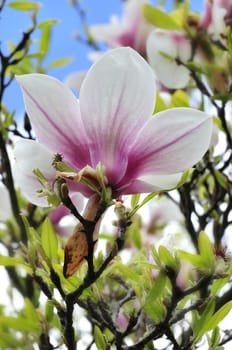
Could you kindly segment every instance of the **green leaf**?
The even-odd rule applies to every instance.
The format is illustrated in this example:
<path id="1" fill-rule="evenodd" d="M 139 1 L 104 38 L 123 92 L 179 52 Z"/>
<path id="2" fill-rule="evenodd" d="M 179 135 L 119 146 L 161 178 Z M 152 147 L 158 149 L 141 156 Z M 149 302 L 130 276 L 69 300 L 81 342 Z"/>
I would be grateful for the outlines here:
<path id="1" fill-rule="evenodd" d="M 19 266 L 23 266 L 27 272 L 27 273 L 31 274 L 32 272 L 31 266 L 23 261 L 23 259 L 18 257 L 12 257 L 0 255 L 0 266 L 12 266 L 16 267 Z"/>
<path id="2" fill-rule="evenodd" d="M 199 251 L 205 263 L 209 268 L 213 268 L 214 267 L 215 257 L 213 251 L 213 246 L 206 233 L 202 231 L 201 231 L 199 235 L 198 242 Z"/>
<path id="3" fill-rule="evenodd" d="M 56 19 L 52 19 L 50 20 L 46 20 L 39 23 L 37 27 L 38 29 L 42 29 L 46 27 L 50 27 L 57 24 L 59 21 Z"/>
<path id="4" fill-rule="evenodd" d="M 203 262 L 201 256 L 200 256 L 197 254 L 189 253 L 185 251 L 181 250 L 179 250 L 178 253 L 179 258 L 185 260 L 189 262 L 196 267 L 200 269 L 201 268 L 203 267 Z"/>
<path id="5" fill-rule="evenodd" d="M 4 316 L 0 316 L 0 329 L 4 328 L 2 327 L 11 328 L 15 330 L 26 332 L 40 333 L 40 327 L 38 323 L 33 320 L 27 319 L 24 317 L 18 317 Z"/>
<path id="6" fill-rule="evenodd" d="M 216 169 L 215 168 L 214 173 L 216 178 L 221 187 L 225 188 L 224 189 L 228 190 L 229 184 L 229 182 L 226 176 L 222 173 Z"/>
<path id="7" fill-rule="evenodd" d="M 232 307 L 232 301 L 229 301 L 224 305 L 211 317 L 210 318 L 207 322 L 204 327 L 204 332 L 207 332 L 213 329 L 218 326 L 221 321 L 225 318 L 230 311 Z"/>
<path id="8" fill-rule="evenodd" d="M 17 266 L 25 263 L 23 261 L 22 259 L 17 257 L 13 257 L 5 256 L 1 255 L 0 258 L 0 265 L 5 266 Z"/>
<path id="9" fill-rule="evenodd" d="M 203 335 L 204 335 L 205 331 L 206 324 L 208 323 L 212 316 L 214 312 L 215 308 L 215 300 L 213 299 L 211 299 L 206 306 L 203 312 L 199 318 L 194 319 L 193 326 L 193 328 L 194 336 L 196 340 L 200 340 Z"/>
<path id="10" fill-rule="evenodd" d="M 42 225 L 41 230 L 41 240 L 42 246 L 48 258 L 52 260 L 57 259 L 58 245 L 58 240 L 52 225 L 51 221 L 47 218 L 46 218 Z"/>
<path id="11" fill-rule="evenodd" d="M 40 60 L 43 60 L 47 55 L 50 47 L 51 35 L 51 27 L 47 26 L 46 26 L 42 28 L 42 33 L 40 37 L 39 44 L 39 51 L 41 54 Z"/>
<path id="12" fill-rule="evenodd" d="M 164 290 L 165 290 L 167 284 L 168 278 L 164 272 L 160 272 L 147 296 L 145 303 L 145 305 L 149 304 L 149 305 L 164 294 Z"/>
<path id="13" fill-rule="evenodd" d="M 221 336 L 220 335 L 220 331 L 219 327 L 215 327 L 212 333 L 211 338 L 211 346 L 213 346 L 213 347 L 217 346 L 220 341 Z"/>
<path id="14" fill-rule="evenodd" d="M 166 309 L 164 303 L 163 303 L 159 300 L 156 301 L 151 303 L 146 303 L 144 307 L 144 311 L 146 312 L 149 317 L 151 317 L 154 322 L 157 323 L 161 322 L 165 317 L 166 313 Z"/>
<path id="15" fill-rule="evenodd" d="M 102 350 L 106 349 L 106 343 L 105 338 L 100 329 L 96 324 L 94 327 L 94 337 L 96 346 L 98 350 Z"/>
<path id="16" fill-rule="evenodd" d="M 25 300 L 25 306 L 24 310 L 26 317 L 26 319 L 31 320 L 33 320 L 34 323 L 39 324 L 39 322 L 40 320 L 38 311 L 37 311 L 31 301 L 27 298 Z"/>
<path id="17" fill-rule="evenodd" d="M 156 101 L 155 105 L 154 114 L 165 110 L 167 109 L 167 107 L 164 101 L 158 92 L 157 91 L 156 97 Z"/>
<path id="18" fill-rule="evenodd" d="M 158 192 L 154 192 L 152 193 L 151 193 L 144 198 L 142 202 L 134 207 L 131 211 L 128 216 L 130 218 L 143 206 L 158 194 Z"/>
<path id="19" fill-rule="evenodd" d="M 140 197 L 140 194 L 135 194 L 131 196 L 131 208 L 133 209 L 138 205 Z"/>
<path id="20" fill-rule="evenodd" d="M 17 10 L 24 11 L 38 10 L 41 6 L 41 4 L 39 3 L 30 2 L 22 1 L 18 1 L 16 2 L 12 2 L 7 5 L 12 8 Z"/>
<path id="21" fill-rule="evenodd" d="M 178 188 L 180 187 L 189 180 L 192 174 L 194 169 L 192 168 L 190 168 L 183 172 L 181 178 L 176 187 Z"/>
<path id="22" fill-rule="evenodd" d="M 155 8 L 148 4 L 143 5 L 143 13 L 146 20 L 150 23 L 156 27 L 164 29 L 173 30 L 177 30 L 181 29 L 181 27 L 172 17 L 172 16 L 164 12 L 157 8 Z"/>
<path id="23" fill-rule="evenodd" d="M 178 266 L 178 262 L 176 258 L 174 258 L 166 247 L 161 245 L 158 250 L 158 252 L 161 262 L 163 262 L 166 266 L 175 271 L 177 270 Z"/>
<path id="24" fill-rule="evenodd" d="M 70 57 L 66 57 L 64 58 L 63 58 L 55 60 L 48 65 L 48 69 L 58 68 L 68 64 L 71 62 L 72 62 L 73 59 Z"/>
<path id="25" fill-rule="evenodd" d="M 190 103 L 189 100 L 189 96 L 182 90 L 177 90 L 172 96 L 171 100 L 170 105 L 171 108 L 176 107 L 189 107 Z"/>

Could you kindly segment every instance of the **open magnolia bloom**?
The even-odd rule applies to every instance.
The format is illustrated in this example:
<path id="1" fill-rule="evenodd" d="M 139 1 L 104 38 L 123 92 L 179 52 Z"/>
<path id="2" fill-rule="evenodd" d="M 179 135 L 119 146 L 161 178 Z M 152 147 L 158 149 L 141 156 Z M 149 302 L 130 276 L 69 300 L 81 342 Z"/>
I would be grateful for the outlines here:
<path id="1" fill-rule="evenodd" d="M 147 54 L 148 60 L 151 66 L 154 70 L 157 78 L 165 87 L 172 89 L 177 89 L 184 88 L 188 83 L 190 79 L 190 73 L 188 69 L 182 65 L 177 63 L 176 60 L 177 59 L 184 63 L 190 59 L 191 55 L 191 44 L 185 34 L 181 32 L 164 30 L 160 29 L 155 29 L 149 36 L 147 42 Z"/>
<path id="2" fill-rule="evenodd" d="M 145 0 L 129 0 L 124 3 L 123 16 L 121 20 L 116 16 L 112 16 L 110 24 L 100 25 L 95 25 L 90 27 L 90 31 L 94 39 L 103 42 L 111 48 L 122 46 L 128 46 L 134 49 L 142 55 L 144 55 L 146 51 L 145 43 L 148 36 L 154 27 L 145 20 L 142 7 L 145 4 L 149 2 Z"/>
<path id="3" fill-rule="evenodd" d="M 42 206 L 47 205 L 46 198 L 36 198 L 36 191 L 41 186 L 32 170 L 38 167 L 52 185 L 57 175 L 52 165 L 53 154 L 62 154 L 64 162 L 70 166 L 77 175 L 69 177 L 68 186 L 70 191 L 79 191 L 88 197 L 95 192 L 85 184 L 77 182 L 82 179 L 80 174 L 88 174 L 90 178 L 94 178 L 95 169 L 101 167 L 104 171 L 104 179 L 106 186 L 111 187 L 113 199 L 125 194 L 144 193 L 174 188 L 180 179 L 180 173 L 197 163 L 208 149 L 211 136 L 212 122 L 210 116 L 202 112 L 188 108 L 176 108 L 167 110 L 152 116 L 154 108 L 156 91 L 153 71 L 143 58 L 131 48 L 117 48 L 107 53 L 89 70 L 81 87 L 79 101 L 66 86 L 59 81 L 49 76 L 37 74 L 30 74 L 17 77 L 23 92 L 26 109 L 39 142 L 28 140 L 19 141 L 16 145 L 15 152 L 17 170 L 20 174 L 20 182 L 23 191 L 32 202 Z"/>

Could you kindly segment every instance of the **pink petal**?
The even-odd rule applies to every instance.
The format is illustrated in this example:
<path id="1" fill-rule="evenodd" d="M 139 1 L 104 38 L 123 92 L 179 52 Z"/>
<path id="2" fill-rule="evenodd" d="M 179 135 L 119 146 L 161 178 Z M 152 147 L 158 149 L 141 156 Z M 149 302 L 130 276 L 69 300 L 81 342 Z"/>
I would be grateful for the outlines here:
<path id="1" fill-rule="evenodd" d="M 42 186 L 39 182 L 36 177 L 33 173 L 33 170 L 38 168 L 52 185 L 56 174 L 55 170 L 52 166 L 54 155 L 50 152 L 42 145 L 34 141 L 30 140 L 21 140 L 16 143 L 15 148 L 15 155 L 16 163 L 14 169 L 14 175 L 17 185 L 21 188 L 22 192 L 31 203 L 44 207 L 50 206 L 49 205 L 46 197 L 38 197 L 37 189 L 38 190 L 42 189 Z"/>
<path id="2" fill-rule="evenodd" d="M 130 162 L 128 166 L 128 170 L 124 180 L 129 179 L 133 176 L 138 177 L 150 174 L 158 175 L 167 174 L 173 174 L 181 172 L 196 164 L 201 159 L 208 148 L 210 143 L 212 130 L 212 118 L 203 112 L 189 108 L 175 108 L 159 113 L 148 121 L 135 140 L 131 148 L 130 158 Z M 137 171 L 137 176 L 135 174 L 135 168 Z"/>
<path id="3" fill-rule="evenodd" d="M 60 153 L 64 155 L 65 160 L 80 169 L 89 163 L 89 154 L 87 144 L 87 139 L 82 121 L 80 115 L 79 102 L 67 87 L 59 81 L 54 78 L 40 74 L 27 74 L 29 75 L 18 76 L 17 79 L 22 89 L 25 103 L 26 109 L 31 121 L 36 135 L 39 141 L 55 153 Z"/>
<path id="4" fill-rule="evenodd" d="M 90 145 L 92 164 L 93 168 L 100 161 L 106 166 L 108 179 L 118 181 L 124 174 L 127 164 L 127 153 L 129 146 L 133 141 L 138 132 L 152 113 L 154 107 L 155 95 L 155 83 L 152 70 L 142 57 L 130 48 L 118 48 L 109 52 L 93 66 L 88 73 L 81 87 L 80 96 L 80 107 L 83 120 L 87 126 L 86 131 L 89 139 Z"/>
<path id="5" fill-rule="evenodd" d="M 166 54 L 174 59 L 179 58 L 184 62 L 190 59 L 191 55 L 191 46 L 189 41 L 182 33 L 176 32 L 172 32 L 164 30 L 156 29 L 149 36 L 147 43 L 147 53 L 149 62 L 153 68 L 158 79 L 162 84 L 169 88 L 173 89 L 177 89 L 182 88 L 186 86 L 190 78 L 190 73 L 183 65 L 179 65 L 175 62 L 163 56 L 162 53 Z"/>

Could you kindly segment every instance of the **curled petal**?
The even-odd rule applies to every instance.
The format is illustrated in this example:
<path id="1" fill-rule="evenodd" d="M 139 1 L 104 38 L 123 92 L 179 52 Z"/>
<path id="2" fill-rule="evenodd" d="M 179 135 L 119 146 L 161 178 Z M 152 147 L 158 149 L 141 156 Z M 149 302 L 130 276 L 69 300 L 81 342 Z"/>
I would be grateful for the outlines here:
<path id="1" fill-rule="evenodd" d="M 187 68 L 180 64 L 180 65 L 176 63 L 175 59 L 179 59 L 184 62 L 190 59 L 191 55 L 191 46 L 189 40 L 181 33 L 176 32 L 172 32 L 164 30 L 156 29 L 149 36 L 147 43 L 147 53 L 149 62 L 153 68 L 158 79 L 162 84 L 169 88 L 173 89 L 177 89 L 185 87 L 187 85 L 190 78 L 190 74 Z M 164 57 L 165 54 L 171 57 Z"/>
<path id="2" fill-rule="evenodd" d="M 16 143 L 15 148 L 15 155 L 16 163 L 14 169 L 14 174 L 16 182 L 21 189 L 23 193 L 28 200 L 34 204 L 44 207 L 50 206 L 48 205 L 47 198 L 43 197 L 38 197 L 38 190 L 42 189 L 42 186 L 39 182 L 37 178 L 33 173 L 33 170 L 38 168 L 43 174 L 50 183 L 51 185 L 55 179 L 56 174 L 55 170 L 52 166 L 54 155 L 50 152 L 42 145 L 37 142 L 30 140 L 21 140 Z"/>
<path id="3" fill-rule="evenodd" d="M 81 87 L 80 96 L 80 105 L 82 117 L 87 126 L 86 130 L 90 144 L 92 166 L 95 167 L 99 162 L 103 163 L 107 170 L 107 176 L 110 182 L 118 180 L 122 177 L 127 165 L 127 149 L 140 129 L 148 119 L 152 113 L 154 107 L 155 97 L 155 83 L 152 70 L 142 57 L 138 55 L 135 51 L 129 48 L 118 48 L 109 52 L 90 69 Z"/>
<path id="4" fill-rule="evenodd" d="M 79 102 L 67 87 L 55 78 L 40 74 L 28 74 L 26 75 L 18 76 L 17 79 L 22 89 L 25 103 L 26 109 L 31 121 L 36 135 L 39 141 L 55 153 L 60 153 L 64 156 L 65 160 L 75 166 L 79 169 L 89 163 L 89 153 L 87 143 L 87 139 L 82 121 L 80 115 Z"/>

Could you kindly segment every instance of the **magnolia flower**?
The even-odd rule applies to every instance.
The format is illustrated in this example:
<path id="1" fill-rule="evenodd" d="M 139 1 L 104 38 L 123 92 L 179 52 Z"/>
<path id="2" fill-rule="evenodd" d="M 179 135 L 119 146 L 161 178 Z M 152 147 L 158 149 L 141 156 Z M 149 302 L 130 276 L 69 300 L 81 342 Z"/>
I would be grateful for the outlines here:
<path id="1" fill-rule="evenodd" d="M 206 0 L 205 5 L 205 11 L 203 16 L 199 24 L 199 27 L 207 29 L 208 33 L 216 40 L 220 40 L 223 33 L 225 33 L 226 25 L 232 26 L 232 4 L 231 0 Z"/>
<path id="2" fill-rule="evenodd" d="M 64 160 L 74 171 L 82 173 L 86 170 L 93 173 L 100 163 L 105 170 L 104 175 L 105 184 L 112 189 L 112 197 L 117 198 L 123 194 L 144 193 L 172 188 L 176 185 L 180 178 L 180 173 L 200 160 L 208 148 L 211 136 L 212 121 L 210 117 L 204 113 L 190 108 L 177 108 L 164 111 L 152 116 L 154 108 L 156 92 L 154 75 L 150 67 L 140 55 L 130 48 L 119 48 L 108 52 L 90 69 L 81 87 L 79 101 L 64 84 L 54 78 L 39 74 L 28 74 L 17 77 L 23 92 L 26 109 L 39 142 L 28 140 L 21 140 L 16 145 L 15 153 L 17 166 L 20 173 L 23 190 L 31 201 L 46 205 L 44 198 L 36 198 L 36 191 L 40 185 L 38 181 L 31 171 L 36 168 L 40 168 L 52 186 L 55 179 L 55 171 L 52 165 L 52 154 L 57 153 L 62 154 Z M 68 184 L 70 191 L 81 191 L 86 197 L 94 193 L 87 185 L 69 180 Z"/>
<path id="3" fill-rule="evenodd" d="M 145 50 L 146 40 L 153 27 L 145 20 L 142 9 L 142 5 L 149 1 L 143 0 L 129 0 L 124 3 L 124 8 L 122 20 L 120 21 L 117 16 L 111 17 L 111 23 L 104 25 L 96 25 L 90 27 L 90 31 L 95 40 L 102 41 L 107 45 L 112 48 L 122 46 L 128 46 L 138 51 L 141 55 L 145 55 Z"/>
<path id="4" fill-rule="evenodd" d="M 187 38 L 183 33 L 179 32 L 157 29 L 155 29 L 149 36 L 147 42 L 147 54 L 148 60 L 150 64 L 154 70 L 158 80 L 167 88 L 175 89 L 184 88 L 188 84 L 190 77 L 189 70 L 182 65 L 177 63 L 175 59 L 179 59 L 184 63 L 190 59 L 191 55 L 191 46 L 190 42 Z"/>

